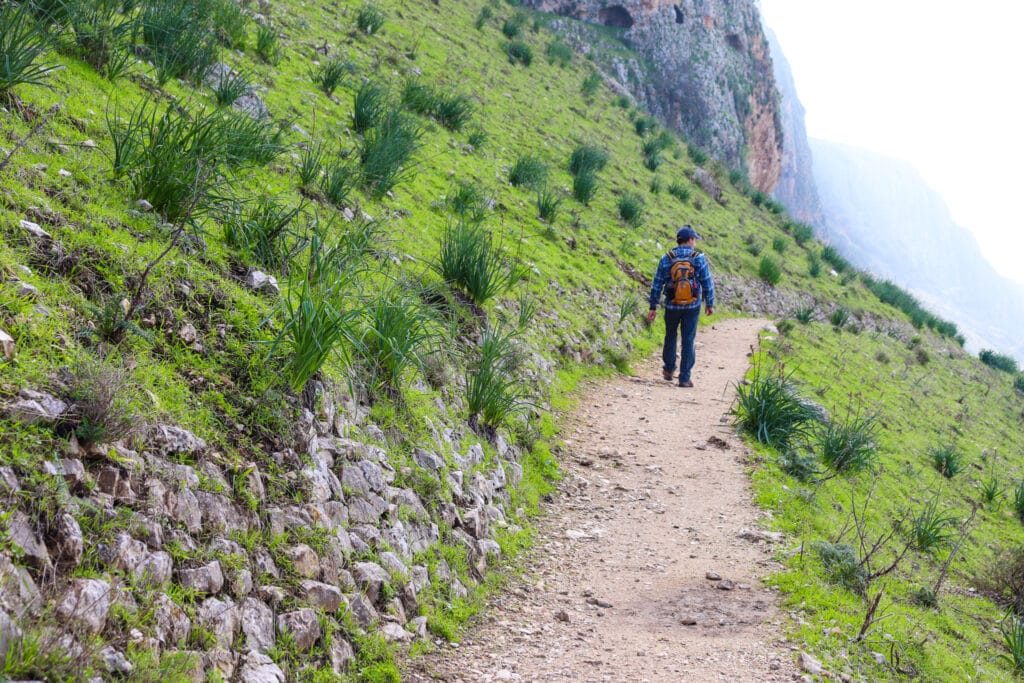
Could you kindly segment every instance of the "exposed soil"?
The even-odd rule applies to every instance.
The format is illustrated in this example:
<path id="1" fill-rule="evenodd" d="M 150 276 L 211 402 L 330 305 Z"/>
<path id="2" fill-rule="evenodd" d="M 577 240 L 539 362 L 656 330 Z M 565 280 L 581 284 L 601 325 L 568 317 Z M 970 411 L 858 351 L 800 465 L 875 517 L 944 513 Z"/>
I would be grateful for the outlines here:
<path id="1" fill-rule="evenodd" d="M 751 502 L 745 447 L 736 437 L 727 414 L 763 321 L 729 319 L 699 331 L 692 390 L 662 380 L 660 362 L 654 358 L 636 377 L 618 377 L 590 388 L 568 431 L 561 489 L 539 525 L 539 541 L 525 574 L 491 602 L 463 641 L 418 660 L 405 680 L 462 682 L 517 681 L 787 681 L 795 674 L 792 652 L 783 638 L 775 593 L 760 586 L 758 578 L 771 570 L 771 537 L 758 530 L 759 511 Z"/>

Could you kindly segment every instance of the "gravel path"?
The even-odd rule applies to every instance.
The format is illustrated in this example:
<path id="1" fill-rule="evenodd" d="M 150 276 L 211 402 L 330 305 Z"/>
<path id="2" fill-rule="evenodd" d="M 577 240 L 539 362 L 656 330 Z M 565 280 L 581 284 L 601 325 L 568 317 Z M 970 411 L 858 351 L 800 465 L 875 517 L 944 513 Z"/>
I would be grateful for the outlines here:
<path id="1" fill-rule="evenodd" d="M 782 636 L 776 594 L 761 587 L 757 578 L 772 570 L 772 536 L 758 529 L 759 510 L 752 504 L 743 446 L 735 436 L 727 416 L 736 383 L 744 375 L 762 320 L 727 320 L 699 331 L 694 389 L 682 389 L 660 379 L 660 365 L 654 358 L 638 377 L 618 377 L 589 389 L 567 432 L 563 479 L 558 495 L 539 524 L 539 541 L 525 574 L 489 603 L 483 615 L 457 646 L 442 645 L 436 652 L 415 661 L 405 680 L 463 682 L 518 681 L 694 681 L 786 681 L 794 678 L 793 652 Z"/>

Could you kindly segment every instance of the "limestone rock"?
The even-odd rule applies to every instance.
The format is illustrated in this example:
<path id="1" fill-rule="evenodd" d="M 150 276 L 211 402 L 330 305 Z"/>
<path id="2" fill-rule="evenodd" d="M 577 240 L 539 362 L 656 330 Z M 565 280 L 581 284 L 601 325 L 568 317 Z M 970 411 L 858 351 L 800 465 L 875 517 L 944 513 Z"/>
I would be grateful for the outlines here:
<path id="1" fill-rule="evenodd" d="M 334 673 L 340 676 L 345 675 L 350 664 L 355 661 L 355 653 L 350 643 L 343 639 L 339 635 L 335 635 L 332 640 L 329 656 L 332 669 Z"/>
<path id="2" fill-rule="evenodd" d="M 342 592 L 336 587 L 328 584 L 310 580 L 304 580 L 300 582 L 302 600 L 306 605 L 330 613 L 336 612 L 342 603 Z"/>
<path id="3" fill-rule="evenodd" d="M 18 398 L 5 407 L 6 415 L 11 419 L 27 425 L 40 423 L 50 425 L 60 420 L 69 409 L 68 404 L 53 396 L 44 393 L 26 389 L 22 389 L 18 394 Z"/>
<path id="4" fill-rule="evenodd" d="M 279 295 L 280 291 L 276 278 L 261 271 L 257 270 L 252 270 L 247 275 L 245 281 L 246 287 L 255 291 L 260 291 Z"/>
<path id="5" fill-rule="evenodd" d="M 91 634 L 98 634 L 103 630 L 111 607 L 111 588 L 106 582 L 98 579 L 75 579 L 70 582 L 64 592 L 64 598 L 57 604 L 56 613 L 59 619 L 76 626 Z"/>
<path id="6" fill-rule="evenodd" d="M 26 232 L 32 237 L 39 240 L 48 241 L 52 240 L 52 237 L 36 223 L 24 219 L 20 219 L 19 224 L 20 228 Z"/>
<path id="7" fill-rule="evenodd" d="M 35 526 L 26 514 L 20 510 L 14 510 L 8 519 L 6 532 L 8 542 L 20 552 L 26 563 L 35 568 L 41 570 L 48 569 L 51 565 L 49 554 L 40 534 L 36 531 Z"/>
<path id="8" fill-rule="evenodd" d="M 286 679 L 282 670 L 270 657 L 262 653 L 251 651 L 241 656 L 240 667 L 236 673 L 236 678 L 239 683 L 285 683 Z"/>
<path id="9" fill-rule="evenodd" d="M 188 637 L 191 627 L 191 621 L 186 612 L 164 593 L 158 593 L 153 600 L 152 604 L 154 615 L 154 636 L 164 646 L 173 646 L 184 642 Z"/>
<path id="10" fill-rule="evenodd" d="M 368 629 L 379 620 L 379 614 L 367 597 L 360 593 L 356 593 L 355 595 L 345 596 L 345 601 L 349 610 L 361 628 Z"/>
<path id="11" fill-rule="evenodd" d="M 320 639 L 321 632 L 319 622 L 315 610 L 308 608 L 304 608 L 279 615 L 277 621 L 278 631 L 290 634 L 296 648 L 302 651 L 307 650 Z"/>
<path id="12" fill-rule="evenodd" d="M 0 608 L 6 610 L 15 615 L 20 615 L 35 609 L 41 605 L 41 599 L 39 591 L 29 572 L 25 569 L 12 563 L 6 555 L 0 554 Z"/>
<path id="13" fill-rule="evenodd" d="M 206 442 L 183 428 L 171 425 L 155 425 L 148 432 L 148 442 L 163 455 L 182 454 L 197 455 L 206 449 Z"/>
<path id="14" fill-rule="evenodd" d="M 0 330 L 0 352 L 2 352 L 3 356 L 6 360 L 13 360 L 16 348 L 14 339 L 8 333 L 1 329 Z"/>
<path id="15" fill-rule="evenodd" d="M 238 606 L 229 598 L 222 600 L 211 597 L 202 602 L 196 611 L 196 617 L 200 624 L 209 629 L 213 635 L 218 646 L 228 649 L 231 647 L 240 628 L 240 616 Z"/>
<path id="16" fill-rule="evenodd" d="M 315 579 L 319 577 L 320 573 L 320 565 L 319 558 L 313 549 L 303 543 L 285 550 L 286 556 L 291 560 L 294 570 L 299 576 L 309 579 Z"/>
<path id="17" fill-rule="evenodd" d="M 801 652 L 798 661 L 800 669 L 812 675 L 818 675 L 822 673 L 823 669 L 822 663 L 806 652 Z"/>
<path id="18" fill-rule="evenodd" d="M 224 584 L 224 578 L 220 562 L 215 560 L 205 565 L 192 569 L 178 569 L 178 581 L 182 587 L 194 590 L 200 594 L 214 595 L 220 592 Z"/>
<path id="19" fill-rule="evenodd" d="M 220 648 L 215 648 L 208 651 L 203 654 L 203 663 L 205 671 L 209 674 L 215 674 L 219 680 L 230 681 L 237 666 L 238 660 L 238 655 L 226 649 Z"/>
<path id="20" fill-rule="evenodd" d="M 124 653 L 109 645 L 100 650 L 99 655 L 100 660 L 108 673 L 124 675 L 132 672 L 134 667 L 124 654 Z"/>
<path id="21" fill-rule="evenodd" d="M 421 467 L 429 471 L 437 471 L 442 469 L 445 465 L 444 460 L 439 456 L 433 453 L 417 447 L 413 452 L 413 460 Z"/>
<path id="22" fill-rule="evenodd" d="M 136 567 L 133 573 L 140 585 L 150 587 L 160 587 L 165 585 L 171 580 L 173 569 L 173 557 L 165 551 L 155 551 L 146 555 Z"/>
<path id="23" fill-rule="evenodd" d="M 387 642 L 411 642 L 414 638 L 413 634 L 406 630 L 400 625 L 393 622 L 389 622 L 382 625 L 381 632 Z"/>
<path id="24" fill-rule="evenodd" d="M 242 601 L 240 608 L 241 614 L 241 627 L 244 638 L 245 649 L 265 653 L 273 647 L 275 640 L 275 623 L 272 609 L 259 599 L 253 598 L 247 598 Z"/>
<path id="25" fill-rule="evenodd" d="M 380 596 L 383 585 L 390 581 L 390 576 L 387 571 L 377 564 L 370 562 L 360 562 L 355 564 L 352 570 L 352 575 L 357 584 L 371 603 L 377 603 Z"/>

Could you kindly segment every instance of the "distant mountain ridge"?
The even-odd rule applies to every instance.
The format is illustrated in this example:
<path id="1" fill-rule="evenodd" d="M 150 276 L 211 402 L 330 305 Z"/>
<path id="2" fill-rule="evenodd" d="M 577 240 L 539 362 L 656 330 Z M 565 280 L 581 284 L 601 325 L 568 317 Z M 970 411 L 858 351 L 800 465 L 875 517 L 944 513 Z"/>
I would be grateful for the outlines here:
<path id="1" fill-rule="evenodd" d="M 905 286 L 936 313 L 957 323 L 973 349 L 994 348 L 1024 361 L 1024 287 L 1000 275 L 984 257 L 972 234 L 954 222 L 944 201 L 909 163 L 838 143 L 811 139 L 810 146 L 813 156 L 813 172 L 825 220 L 824 225 L 818 225 L 819 233 L 859 266 Z"/>

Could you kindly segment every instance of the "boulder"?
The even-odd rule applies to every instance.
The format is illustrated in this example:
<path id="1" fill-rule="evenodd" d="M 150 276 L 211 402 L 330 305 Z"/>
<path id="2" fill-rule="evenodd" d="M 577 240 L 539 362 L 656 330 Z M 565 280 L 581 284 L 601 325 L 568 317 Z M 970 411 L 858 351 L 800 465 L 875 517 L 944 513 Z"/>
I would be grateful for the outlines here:
<path id="1" fill-rule="evenodd" d="M 215 560 L 205 565 L 192 569 L 178 569 L 178 583 L 184 588 L 193 590 L 201 594 L 214 595 L 220 592 L 224 584 L 224 577 L 219 560 Z"/>
<path id="2" fill-rule="evenodd" d="M 215 648 L 208 651 L 203 654 L 203 665 L 208 677 L 217 680 L 230 681 L 234 673 L 238 663 L 239 656 L 238 654 L 222 648 Z"/>
<path id="3" fill-rule="evenodd" d="M 285 683 L 286 679 L 285 675 L 278 665 L 266 654 L 251 651 L 241 656 L 240 666 L 236 674 L 236 680 L 240 683 Z"/>
<path id="4" fill-rule="evenodd" d="M 35 609 L 42 604 L 39 591 L 29 572 L 25 569 L 13 564 L 6 555 L 0 554 L 0 607 L 16 616 Z"/>
<path id="5" fill-rule="evenodd" d="M 308 579 L 315 579 L 319 577 L 320 573 L 320 565 L 319 558 L 314 550 L 307 545 L 303 544 L 299 544 L 285 550 L 285 554 L 289 559 L 293 566 L 293 570 L 301 577 Z"/>
<path id="6" fill-rule="evenodd" d="M 310 607 L 330 613 L 337 611 L 342 603 L 343 597 L 341 591 L 335 586 L 307 579 L 300 582 L 302 602 Z"/>
<path id="7" fill-rule="evenodd" d="M 76 579 L 71 581 L 65 589 L 63 598 L 56 607 L 56 613 L 59 619 L 66 623 L 69 623 L 91 634 L 98 634 L 104 629 L 111 605 L 111 586 L 104 581 L 97 579 Z"/>
<path id="8" fill-rule="evenodd" d="M 40 423 L 48 425 L 52 425 L 62 418 L 69 409 L 69 405 L 63 401 L 51 395 L 23 388 L 18 394 L 18 398 L 6 406 L 5 410 L 6 414 L 10 419 L 29 425 Z"/>
<path id="9" fill-rule="evenodd" d="M 15 509 L 7 520 L 7 541 L 17 550 L 28 565 L 39 570 L 48 569 L 51 565 L 49 554 L 40 534 L 36 531 L 35 526 L 28 516 L 20 510 Z"/>
<path id="10" fill-rule="evenodd" d="M 74 516 L 68 513 L 60 513 L 54 521 L 52 530 L 53 540 L 51 555 L 53 560 L 63 565 L 77 566 L 81 560 L 84 549 L 84 540 L 81 528 Z"/>
<path id="11" fill-rule="evenodd" d="M 321 634 L 319 621 L 315 610 L 308 608 L 304 608 L 279 615 L 276 623 L 280 632 L 290 634 L 293 640 L 294 646 L 301 651 L 309 650 L 319 639 Z"/>
<path id="12" fill-rule="evenodd" d="M 348 513 L 351 523 L 375 525 L 379 523 L 380 519 L 388 510 L 388 504 L 379 496 L 373 493 L 368 493 L 350 498 L 348 502 Z"/>
<path id="13" fill-rule="evenodd" d="M 336 675 L 343 676 L 347 673 L 348 668 L 355 660 L 355 654 L 352 645 L 338 635 L 335 635 L 332 640 L 332 644 L 328 653 L 332 669 Z"/>
<path id="14" fill-rule="evenodd" d="M 381 590 L 384 584 L 390 582 L 390 576 L 387 571 L 380 566 L 372 562 L 357 562 L 351 572 L 356 583 L 366 596 L 373 603 L 377 603 L 381 594 Z"/>
<path id="15" fill-rule="evenodd" d="M 413 634 L 406 630 L 399 624 L 392 622 L 386 622 L 381 628 L 381 633 L 386 641 L 403 643 L 412 641 L 414 638 Z"/>
<path id="16" fill-rule="evenodd" d="M 245 650 L 266 653 L 273 647 L 275 640 L 275 627 L 273 610 L 261 600 L 249 597 L 243 600 L 240 607 L 241 615 L 241 628 L 244 639 Z"/>
<path id="17" fill-rule="evenodd" d="M 206 442 L 189 431 L 180 427 L 169 425 L 153 425 L 147 435 L 148 442 L 162 455 L 182 454 L 197 455 L 206 449 Z"/>
<path id="18" fill-rule="evenodd" d="M 355 593 L 357 594 L 345 596 L 345 600 L 348 610 L 361 628 L 368 629 L 379 620 L 379 614 L 367 597 L 360 593 Z"/>
<path id="19" fill-rule="evenodd" d="M 418 466 L 429 471 L 435 472 L 444 468 L 445 462 L 441 457 L 436 454 L 417 447 L 413 452 L 413 460 Z"/>

